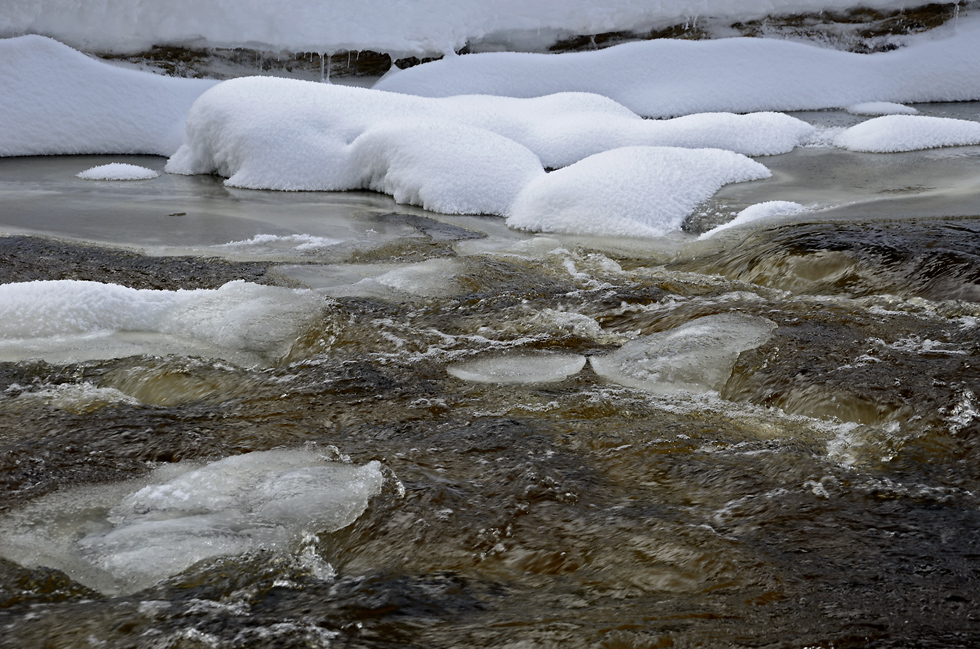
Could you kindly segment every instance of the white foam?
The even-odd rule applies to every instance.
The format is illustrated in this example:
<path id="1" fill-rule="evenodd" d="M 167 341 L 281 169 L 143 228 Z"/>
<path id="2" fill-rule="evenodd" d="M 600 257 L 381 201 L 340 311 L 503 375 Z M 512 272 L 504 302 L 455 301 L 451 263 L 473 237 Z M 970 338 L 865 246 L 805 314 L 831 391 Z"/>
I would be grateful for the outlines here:
<path id="1" fill-rule="evenodd" d="M 76 177 L 87 180 L 147 180 L 156 178 L 160 175 L 158 171 L 135 165 L 119 163 L 111 163 L 104 165 L 96 166 L 76 174 Z"/>
<path id="2" fill-rule="evenodd" d="M 142 333 L 166 337 L 172 353 L 178 353 L 183 345 L 189 352 L 222 357 L 221 349 L 261 356 L 276 353 L 322 306 L 323 300 L 313 292 L 250 284 L 238 279 L 214 290 L 142 290 L 90 281 L 58 280 L 0 284 L 0 359 L 17 360 L 37 356 L 59 362 L 123 356 L 153 350 L 153 343 L 141 350 L 141 344 L 126 333 Z M 232 361 L 250 358 L 234 355 Z"/>
<path id="3" fill-rule="evenodd" d="M 150 475 L 139 489 L 134 483 L 67 490 L 37 500 L 0 520 L 0 554 L 25 566 L 43 565 L 60 569 L 79 582 L 107 593 L 132 593 L 181 572 L 200 560 L 260 550 L 288 553 L 299 552 L 303 535 L 338 530 L 350 524 L 364 512 L 370 499 L 380 491 L 383 480 L 380 463 L 372 462 L 362 466 L 326 462 L 312 450 L 278 450 L 235 456 L 202 466 L 181 464 L 166 466 Z"/>
<path id="4" fill-rule="evenodd" d="M 471 360 L 453 364 L 447 367 L 448 373 L 457 378 L 472 382 L 505 384 L 544 383 L 557 382 L 577 373 L 584 367 L 586 360 L 582 355 L 521 351 L 510 352 L 510 353 Z"/>
<path id="5" fill-rule="evenodd" d="M 797 214 L 807 211 L 806 207 L 798 203 L 787 201 L 769 201 L 752 205 L 739 212 L 734 219 L 718 226 L 700 235 L 699 240 L 707 239 L 724 230 L 756 221 L 781 216 L 785 216 Z"/>
<path id="6" fill-rule="evenodd" d="M 728 183 L 768 178 L 771 173 L 761 164 L 741 155 L 722 150 L 643 147 L 631 147 L 613 150 L 593 156 L 576 164 L 535 179 L 521 194 L 511 211 L 508 223 L 512 227 L 542 232 L 614 236 L 657 237 L 679 230 L 684 219 L 700 203 L 709 198 L 722 186 Z"/>
<path id="7" fill-rule="evenodd" d="M 855 151 L 885 153 L 917 150 L 949 146 L 956 146 L 980 144 L 980 123 L 959 119 L 914 115 L 889 115 L 868 120 L 839 133 L 834 139 L 834 144 L 839 147 Z"/>
<path id="8" fill-rule="evenodd" d="M 627 343 L 618 350 L 604 356 L 592 356 L 589 360 L 594 371 L 602 377 L 620 384 L 656 393 L 720 391 L 728 381 L 739 353 L 763 345 L 770 337 L 777 325 L 764 318 L 732 312 L 698 318 L 673 329 L 644 336 Z"/>

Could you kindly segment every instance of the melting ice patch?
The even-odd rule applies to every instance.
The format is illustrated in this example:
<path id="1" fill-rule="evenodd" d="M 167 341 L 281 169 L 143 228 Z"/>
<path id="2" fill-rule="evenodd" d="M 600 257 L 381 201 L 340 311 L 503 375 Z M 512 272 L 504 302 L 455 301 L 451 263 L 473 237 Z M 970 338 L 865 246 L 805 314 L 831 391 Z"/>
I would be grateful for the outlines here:
<path id="1" fill-rule="evenodd" d="M 69 490 L 39 499 L 22 509 L 8 514 L 0 523 L 0 552 L 7 558 L 27 566 L 42 565 L 61 569 L 75 580 L 106 593 L 132 593 L 181 572 L 201 560 L 259 550 L 293 553 L 303 535 L 338 530 L 352 523 L 365 511 L 371 498 L 379 493 L 384 479 L 378 461 L 361 466 L 327 462 L 311 450 L 278 450 L 235 456 L 202 466 L 169 465 L 155 471 L 140 488 L 132 483 Z"/>
<path id="2" fill-rule="evenodd" d="M 507 354 L 470 360 L 453 364 L 447 367 L 448 373 L 457 378 L 472 382 L 505 384 L 512 383 L 544 383 L 557 382 L 577 373 L 584 367 L 586 360 L 584 356 L 573 354 L 561 354 L 526 352 L 513 352 Z"/>
<path id="3" fill-rule="evenodd" d="M 58 280 L 0 284 L 0 359 L 17 360 L 37 356 L 58 362 L 125 356 L 163 349 L 163 353 L 191 353 L 224 357 L 232 351 L 232 360 L 254 364 L 267 355 L 276 353 L 322 306 L 323 300 L 310 291 L 293 290 L 234 281 L 214 290 L 142 290 L 90 281 Z"/>
<path id="4" fill-rule="evenodd" d="M 698 240 L 703 240 L 711 237 L 719 232 L 729 228 L 768 218 L 797 214 L 807 211 L 806 207 L 798 203 L 787 201 L 769 201 L 752 205 L 739 212 L 733 220 L 718 226 L 700 235 Z"/>
<path id="5" fill-rule="evenodd" d="M 888 115 L 865 121 L 838 134 L 833 141 L 836 146 L 854 151 L 883 153 L 909 151 L 949 146 L 956 146 L 980 144 L 980 123 L 959 119 L 914 115 Z"/>
<path id="6" fill-rule="evenodd" d="M 673 329 L 644 336 L 627 343 L 617 351 L 604 356 L 593 356 L 589 359 L 593 369 L 598 375 L 620 384 L 657 393 L 720 391 L 728 380 L 740 353 L 760 346 L 769 340 L 777 325 L 767 319 L 734 312 L 698 318 Z"/>
<path id="7" fill-rule="evenodd" d="M 87 180 L 147 180 L 159 177 L 160 173 L 154 170 L 139 166 L 130 164 L 118 163 L 112 163 L 104 165 L 96 166 L 76 174 L 76 177 Z"/>

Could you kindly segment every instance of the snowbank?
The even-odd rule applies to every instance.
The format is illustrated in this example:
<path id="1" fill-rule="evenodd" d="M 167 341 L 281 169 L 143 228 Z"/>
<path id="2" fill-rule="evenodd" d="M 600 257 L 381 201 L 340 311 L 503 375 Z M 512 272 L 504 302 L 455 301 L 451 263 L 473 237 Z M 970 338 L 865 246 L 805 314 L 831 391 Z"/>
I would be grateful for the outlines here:
<path id="1" fill-rule="evenodd" d="M 812 126 L 786 115 L 767 113 L 751 115 L 707 114 L 666 121 L 644 120 L 607 98 L 581 93 L 566 93 L 531 99 L 473 96 L 436 99 L 284 79 L 250 78 L 224 82 L 201 96 L 187 116 L 187 141 L 167 163 L 167 172 L 186 174 L 215 173 L 228 177 L 226 184 L 237 187 L 288 190 L 337 190 L 370 189 L 390 194 L 398 201 L 441 212 L 511 215 L 517 227 L 564 232 L 599 229 L 595 216 L 605 217 L 611 204 L 625 209 L 604 232 L 652 236 L 677 228 L 688 211 L 726 182 L 767 177 L 766 168 L 734 152 L 676 150 L 651 145 L 682 147 L 726 147 L 749 154 L 788 151 L 812 134 Z M 544 167 L 566 167 L 566 171 L 546 174 Z M 575 224 L 558 224 L 562 218 L 575 219 Z M 614 156 L 604 152 L 618 149 L 625 151 Z"/>
<path id="2" fill-rule="evenodd" d="M 154 170 L 139 166 L 130 164 L 118 163 L 112 163 L 104 165 L 96 166 L 76 174 L 77 178 L 88 180 L 146 180 L 159 177 L 160 174 Z"/>
<path id="3" fill-rule="evenodd" d="M 42 498 L 0 520 L 0 537 L 4 556 L 27 566 L 42 565 L 61 569 L 77 581 L 107 593 L 131 593 L 176 574 L 205 559 L 262 550 L 297 554 L 304 535 L 337 530 L 349 525 L 363 513 L 372 497 L 380 492 L 383 481 L 380 464 L 374 461 L 362 466 L 326 462 L 313 450 L 275 450 L 230 457 L 202 466 L 175 464 L 156 470 L 141 488 L 123 484 L 70 490 Z"/>
<path id="4" fill-rule="evenodd" d="M 399 54 L 453 53 L 469 41 L 496 36 L 498 40 L 517 40 L 546 46 L 557 34 L 589 34 L 635 29 L 698 18 L 721 17 L 760 18 L 778 12 L 782 14 L 852 8 L 850 0 L 740 0 L 608 0 L 599 4 L 591 0 L 448 0 L 370 0 L 358 2 L 322 2 L 315 0 L 84 0 L 5 0 L 0 17 L 0 35 L 39 33 L 55 37 L 77 47 L 94 50 L 137 51 L 154 45 L 191 42 L 197 46 L 256 47 L 274 50 L 321 52 L 368 49 Z M 862 0 L 861 6 L 887 8 L 908 6 L 900 0 Z"/>
<path id="5" fill-rule="evenodd" d="M 486 53 L 452 57 L 401 71 L 393 71 L 374 86 L 379 89 L 434 97 L 465 94 L 491 94 L 526 98 L 567 91 L 593 92 L 611 98 L 643 116 L 660 117 L 715 111 L 747 112 L 767 110 L 805 110 L 841 107 L 871 101 L 908 102 L 980 100 L 980 23 L 961 21 L 956 30 L 948 30 L 946 38 L 925 38 L 899 50 L 871 55 L 855 54 L 787 41 L 756 38 L 737 38 L 701 41 L 663 40 L 629 43 L 599 51 L 557 55 L 512 53 Z"/>
<path id="6" fill-rule="evenodd" d="M 185 115 L 196 98 L 217 82 L 171 78 L 118 68 L 92 59 L 53 40 L 37 36 L 0 40 L 0 156 L 71 154 L 172 154 L 182 142 Z"/>
<path id="7" fill-rule="evenodd" d="M 855 151 L 885 153 L 917 150 L 948 146 L 956 146 L 980 144 L 980 123 L 958 119 L 913 115 L 890 115 L 869 120 L 847 129 L 834 137 L 834 144 L 839 147 Z"/>
<path id="8" fill-rule="evenodd" d="M 579 163 L 535 179 L 520 195 L 507 222 L 510 227 L 542 232 L 590 235 L 657 237 L 679 230 L 684 218 L 725 184 L 767 178 L 772 175 L 766 167 L 744 156 L 717 149 L 690 149 L 647 147 L 626 147 L 595 155 Z"/>

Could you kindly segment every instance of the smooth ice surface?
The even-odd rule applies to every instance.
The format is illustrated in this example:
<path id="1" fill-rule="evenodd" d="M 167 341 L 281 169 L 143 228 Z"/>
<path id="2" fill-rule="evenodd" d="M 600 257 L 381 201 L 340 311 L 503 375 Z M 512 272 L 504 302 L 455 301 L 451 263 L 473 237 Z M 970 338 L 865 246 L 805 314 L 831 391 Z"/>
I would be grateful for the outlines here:
<path id="1" fill-rule="evenodd" d="M 980 123 L 967 120 L 916 115 L 889 115 L 865 121 L 838 134 L 834 139 L 834 144 L 839 147 L 860 152 L 891 153 L 951 146 L 958 146 L 980 144 Z"/>
<path id="2" fill-rule="evenodd" d="M 919 111 L 913 107 L 891 102 L 866 102 L 864 103 L 854 104 L 845 108 L 848 113 L 856 115 L 872 115 L 877 116 L 897 114 L 902 114 L 915 115 Z"/>
<path id="3" fill-rule="evenodd" d="M 806 207 L 798 203 L 787 201 L 768 201 L 750 206 L 738 213 L 734 219 L 716 227 L 700 235 L 699 240 L 706 239 L 720 232 L 729 228 L 764 219 L 797 214 L 807 211 Z"/>
<path id="4" fill-rule="evenodd" d="M 584 356 L 573 354 L 557 354 L 520 351 L 484 358 L 479 358 L 449 365 L 447 369 L 448 373 L 457 378 L 474 382 L 508 384 L 557 382 L 577 373 L 584 367 L 586 360 Z"/>
<path id="5" fill-rule="evenodd" d="M 701 202 L 707 199 L 725 184 L 767 178 L 771 174 L 764 166 L 744 156 L 716 149 L 691 149 L 644 147 L 630 147 L 617 149 L 593 156 L 579 163 L 543 176 L 530 183 L 517 200 L 507 221 L 511 227 L 543 232 L 613 236 L 657 237 L 679 230 L 684 218 Z"/>
<path id="6" fill-rule="evenodd" d="M 870 101 L 906 102 L 973 100 L 980 98 L 980 20 L 960 20 L 957 25 L 910 41 L 906 48 L 869 55 L 843 52 L 790 41 L 758 38 L 737 38 L 699 41 L 661 40 L 629 43 L 598 51 L 557 55 L 516 53 L 486 53 L 451 57 L 389 74 L 374 86 L 379 89 L 434 97 L 467 94 L 489 94 L 519 97 L 532 97 L 567 91 L 593 92 L 613 99 L 641 115 L 659 117 L 714 111 L 804 110 L 843 107 Z"/>
<path id="7" fill-rule="evenodd" d="M 77 174 L 76 177 L 86 180 L 147 180 L 159 177 L 159 172 L 140 166 L 122 163 L 112 163 L 93 167 Z"/>
<path id="8" fill-rule="evenodd" d="M 590 357 L 590 364 L 595 372 L 606 379 L 631 387 L 658 393 L 720 391 L 728 380 L 740 352 L 760 347 L 769 339 L 777 325 L 767 319 L 734 312 L 698 318 L 676 328 L 641 337 L 627 343 L 618 350 L 607 355 Z"/>
<path id="9" fill-rule="evenodd" d="M 0 156 L 72 154 L 137 153 L 171 155 L 182 142 L 185 115 L 196 98 L 216 82 L 165 77 L 116 67 L 93 59 L 51 39 L 39 35 L 0 40 Z M 5 7 L 2 14 L 9 15 L 9 7 Z"/>
<path id="10" fill-rule="evenodd" d="M 241 362 L 273 355 L 290 343 L 299 330 L 323 304 L 322 299 L 311 291 L 286 289 L 234 281 L 214 290 L 139 290 L 113 284 L 72 280 L 57 280 L 0 284 L 0 358 L 11 360 L 38 357 L 60 362 L 131 355 L 140 342 L 161 345 L 167 354 L 184 352 L 225 357 Z M 149 339 L 141 341 L 134 334 L 145 334 Z"/>
<path id="11" fill-rule="evenodd" d="M 0 35 L 44 33 L 81 47 L 99 50 L 140 50 L 154 45 L 192 42 L 197 46 L 248 47 L 318 52 L 369 49 L 402 54 L 452 53 L 470 41 L 494 35 L 503 40 L 509 33 L 524 40 L 550 41 L 557 33 L 591 34 L 669 24 L 700 17 L 725 17 L 758 18 L 777 12 L 785 14 L 852 7 L 850 0 L 706 0 L 611 0 L 598 4 L 589 0 L 538 0 L 532 4 L 518 0 L 416 0 L 408 4 L 399 0 L 371 0 L 351 3 L 272 0 L 8 0 L 0 14 Z M 891 8 L 909 6 L 898 0 L 863 0 L 862 6 Z"/>
<path id="12" fill-rule="evenodd" d="M 64 570 L 72 579 L 107 593 L 130 593 L 177 574 L 201 560 L 261 550 L 292 553 L 303 535 L 338 530 L 355 521 L 365 510 L 371 497 L 379 493 L 383 482 L 380 463 L 374 461 L 362 466 L 327 462 L 314 450 L 276 450 L 229 457 L 203 466 L 178 464 L 162 467 L 142 482 L 67 490 L 44 497 L 0 519 L 0 554 L 23 565 L 43 565 Z"/>

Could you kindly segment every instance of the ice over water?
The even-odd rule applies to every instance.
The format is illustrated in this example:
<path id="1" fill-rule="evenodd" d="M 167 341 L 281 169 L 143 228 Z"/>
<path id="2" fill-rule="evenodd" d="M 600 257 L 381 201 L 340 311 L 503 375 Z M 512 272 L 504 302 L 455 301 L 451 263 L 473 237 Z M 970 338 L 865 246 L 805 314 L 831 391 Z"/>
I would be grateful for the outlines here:
<path id="1" fill-rule="evenodd" d="M 187 352 L 224 357 L 248 363 L 275 353 L 290 342 L 295 334 L 323 305 L 323 300 L 311 291 L 295 290 L 234 281 L 214 290 L 140 290 L 113 284 L 72 280 L 57 280 L 0 284 L 0 358 L 7 360 L 40 357 L 62 362 L 131 355 L 140 345 L 129 342 L 126 334 L 145 334 L 167 336 L 164 353 Z"/>
<path id="2" fill-rule="evenodd" d="M 590 357 L 590 364 L 597 374 L 616 383 L 652 392 L 666 394 L 682 391 L 700 393 L 721 390 L 730 377 L 734 366 L 740 353 L 760 346 L 769 340 L 777 325 L 767 319 L 735 312 L 731 312 L 698 318 L 675 328 L 641 337 L 627 343 L 618 350 L 607 355 Z"/>
<path id="3" fill-rule="evenodd" d="M 366 510 L 369 500 L 380 492 L 384 479 L 379 462 L 358 465 L 326 462 L 314 448 L 257 452 L 229 457 L 203 466 L 178 464 L 163 466 L 140 484 L 130 483 L 68 490 L 39 499 L 0 520 L 0 554 L 24 565 L 42 565 L 60 569 L 81 583 L 107 593 L 130 593 L 179 573 L 201 560 L 261 550 L 292 553 L 304 535 L 338 530 L 354 522 Z"/>
<path id="4" fill-rule="evenodd" d="M 558 354 L 518 351 L 509 353 L 455 363 L 446 368 L 450 375 L 463 380 L 482 383 L 516 384 L 527 383 L 548 383 L 557 382 L 577 373 L 585 366 L 586 357 L 576 354 Z"/>

